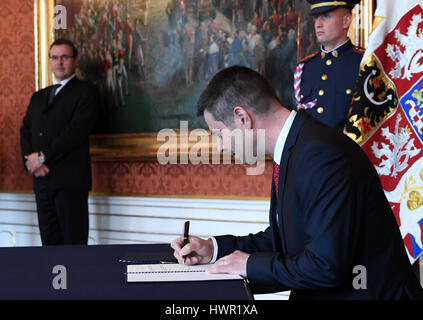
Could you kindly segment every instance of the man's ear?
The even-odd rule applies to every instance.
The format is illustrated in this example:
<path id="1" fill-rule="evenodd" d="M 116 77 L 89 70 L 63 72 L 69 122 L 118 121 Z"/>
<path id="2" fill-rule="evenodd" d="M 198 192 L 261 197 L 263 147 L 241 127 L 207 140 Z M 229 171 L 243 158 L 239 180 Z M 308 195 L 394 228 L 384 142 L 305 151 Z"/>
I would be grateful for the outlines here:
<path id="1" fill-rule="evenodd" d="M 352 21 L 352 15 L 349 11 L 348 13 L 345 13 L 343 17 L 343 26 L 345 29 L 349 29 L 350 26 Z"/>
<path id="2" fill-rule="evenodd" d="M 239 128 L 251 129 L 253 126 L 253 122 L 252 118 L 250 114 L 245 108 L 240 106 L 236 106 L 233 110 L 234 118 L 234 122 L 236 127 Z"/>

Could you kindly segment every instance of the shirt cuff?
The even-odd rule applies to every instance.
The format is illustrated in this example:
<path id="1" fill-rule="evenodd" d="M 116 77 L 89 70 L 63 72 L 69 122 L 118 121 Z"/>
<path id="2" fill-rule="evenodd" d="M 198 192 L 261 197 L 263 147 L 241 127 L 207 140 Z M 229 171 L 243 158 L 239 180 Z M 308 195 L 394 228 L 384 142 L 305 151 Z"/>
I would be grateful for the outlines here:
<path id="1" fill-rule="evenodd" d="M 218 245 L 216 240 L 215 237 L 211 237 L 208 239 L 211 239 L 213 243 L 213 256 L 211 262 L 210 260 L 210 264 L 214 264 L 212 263 L 216 262 L 218 253 Z"/>

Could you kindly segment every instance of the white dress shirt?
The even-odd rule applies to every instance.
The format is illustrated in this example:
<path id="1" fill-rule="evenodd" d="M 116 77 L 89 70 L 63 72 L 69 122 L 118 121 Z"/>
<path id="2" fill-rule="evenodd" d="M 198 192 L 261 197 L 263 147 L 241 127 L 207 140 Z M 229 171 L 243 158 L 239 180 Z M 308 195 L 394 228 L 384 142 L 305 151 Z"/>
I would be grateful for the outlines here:
<path id="1" fill-rule="evenodd" d="M 292 110 L 283 127 L 281 131 L 275 146 L 273 159 L 279 166 L 284 146 L 293 122 L 297 113 L 295 110 Z"/>
<path id="2" fill-rule="evenodd" d="M 74 74 L 67 78 L 60 81 L 55 80 L 54 83 L 55 84 L 60 84 L 61 86 L 56 89 L 55 95 L 57 95 L 63 88 L 68 82 L 76 76 L 75 72 Z"/>

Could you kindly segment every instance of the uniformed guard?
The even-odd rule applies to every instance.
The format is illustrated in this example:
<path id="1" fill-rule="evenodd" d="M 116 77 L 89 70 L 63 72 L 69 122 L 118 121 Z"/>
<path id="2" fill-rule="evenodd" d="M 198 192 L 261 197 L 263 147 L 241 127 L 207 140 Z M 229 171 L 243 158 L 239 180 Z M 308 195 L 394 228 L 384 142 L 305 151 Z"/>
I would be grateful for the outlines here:
<path id="1" fill-rule="evenodd" d="M 353 45 L 348 37 L 348 30 L 352 20 L 352 9 L 360 0 L 339 1 L 307 0 L 311 5 L 311 13 L 313 17 L 317 41 L 320 43 L 320 50 L 298 62 L 294 78 L 294 85 L 297 109 L 305 109 L 314 117 L 324 123 L 339 130 L 343 131 L 351 101 L 364 49 Z"/>

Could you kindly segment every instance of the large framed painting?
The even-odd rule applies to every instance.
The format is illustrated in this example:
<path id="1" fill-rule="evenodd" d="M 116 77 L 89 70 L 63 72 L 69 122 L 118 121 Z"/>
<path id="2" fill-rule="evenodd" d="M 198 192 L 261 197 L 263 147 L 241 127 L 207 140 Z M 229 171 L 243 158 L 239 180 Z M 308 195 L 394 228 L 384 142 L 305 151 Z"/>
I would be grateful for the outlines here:
<path id="1" fill-rule="evenodd" d="M 181 130 L 181 120 L 189 131 L 194 130 L 199 140 L 208 132 L 195 129 L 207 129 L 204 120 L 196 116 L 196 102 L 201 92 L 216 72 L 231 65 L 243 65 L 258 71 L 269 80 L 284 105 L 288 107 L 294 107 L 293 75 L 297 61 L 319 49 L 314 37 L 312 18 L 309 14 L 309 4 L 303 0 L 36 0 L 37 52 L 37 80 L 40 87 L 51 84 L 52 78 L 48 63 L 48 45 L 55 38 L 63 37 L 72 40 L 79 50 L 79 61 L 78 76 L 94 83 L 99 87 L 102 98 L 102 114 L 95 134 L 92 138 L 92 155 L 95 160 L 155 160 L 160 143 L 157 139 L 157 133 L 164 129 Z M 195 139 L 179 139 L 175 149 L 178 153 L 188 149 L 196 143 Z M 353 38 L 361 38 L 360 23 L 356 23 L 356 29 L 351 32 Z M 370 7 L 362 4 L 357 11 L 361 14 Z M 182 140 L 189 141 L 188 148 L 180 145 Z"/>

